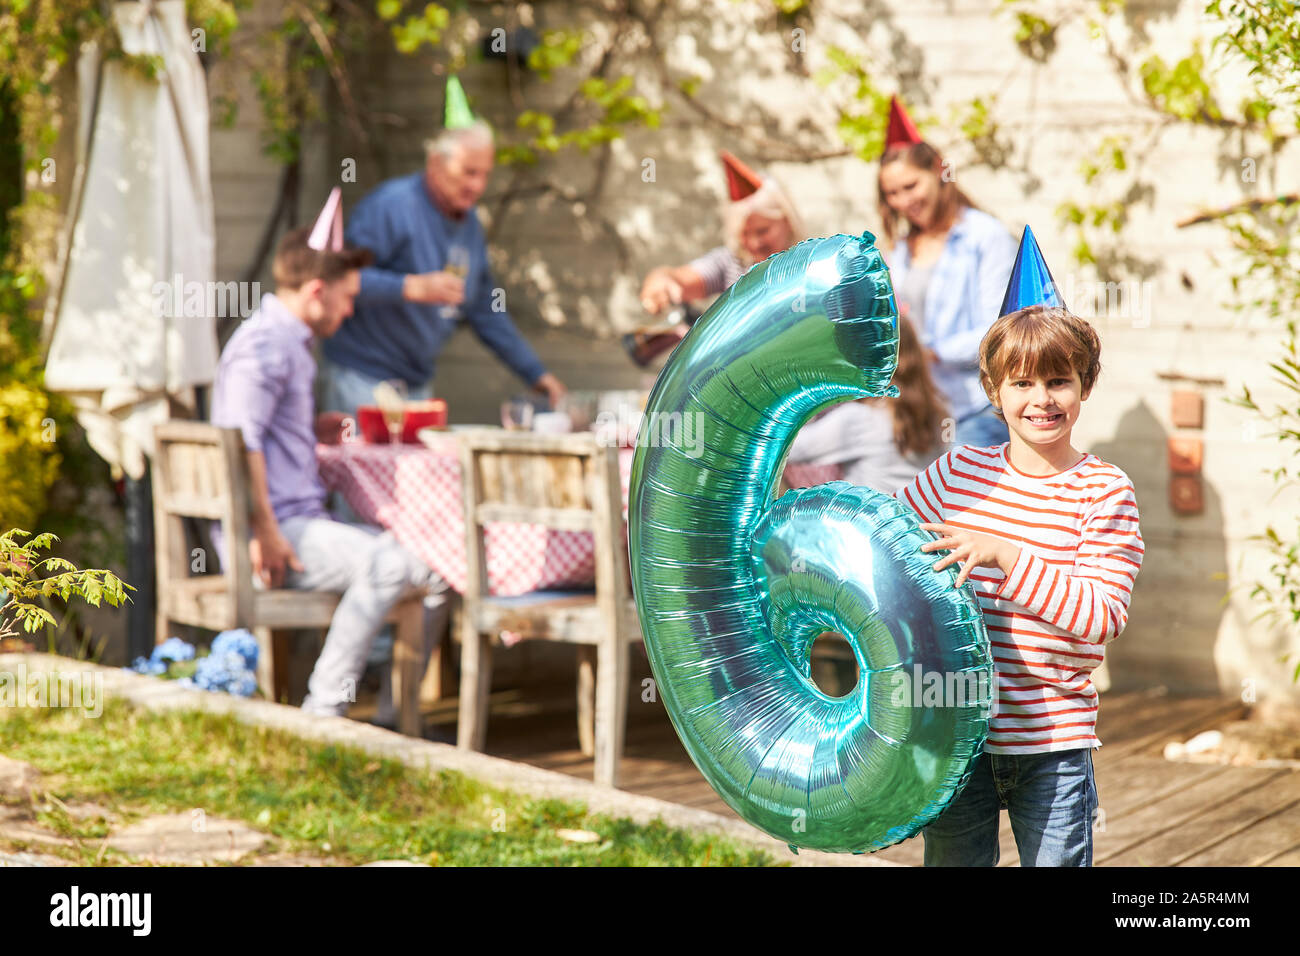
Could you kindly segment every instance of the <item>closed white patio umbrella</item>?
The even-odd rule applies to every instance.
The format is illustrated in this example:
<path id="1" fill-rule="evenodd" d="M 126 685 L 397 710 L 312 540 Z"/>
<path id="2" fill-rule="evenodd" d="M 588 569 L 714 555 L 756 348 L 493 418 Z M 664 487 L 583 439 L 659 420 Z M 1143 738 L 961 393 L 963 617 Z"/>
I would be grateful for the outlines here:
<path id="1" fill-rule="evenodd" d="M 49 347 L 45 375 L 46 387 L 69 395 L 92 446 L 118 472 L 140 480 L 152 449 L 152 426 L 170 417 L 174 405 L 186 417 L 193 416 L 194 386 L 212 383 L 218 357 L 215 317 L 206 311 L 207 295 L 196 297 L 206 307 L 169 314 L 189 290 L 214 288 L 214 223 L 209 170 L 208 109 L 205 79 L 186 22 L 183 0 L 115 3 L 112 16 L 126 53 L 158 55 L 162 64 L 154 81 L 114 61 L 104 61 L 97 49 L 87 47 L 78 63 L 80 115 L 76 171 L 60 274 L 47 306 L 45 330 Z"/>
<path id="2" fill-rule="evenodd" d="M 212 383 L 219 355 L 214 317 L 205 294 L 189 295 L 192 289 L 214 289 L 214 223 L 209 168 L 208 106 L 205 78 L 186 22 L 184 0 L 145 0 L 115 3 L 112 19 L 126 53 L 155 55 L 160 66 L 152 79 L 87 46 L 78 62 L 79 110 L 77 164 L 58 270 L 46 308 L 44 333 L 48 348 L 44 384 L 71 399 L 91 445 L 118 475 L 126 474 L 127 581 L 137 588 L 128 612 L 128 657 L 148 653 L 153 640 L 153 528 L 147 467 L 154 425 L 171 417 L 195 417 L 195 387 Z"/>

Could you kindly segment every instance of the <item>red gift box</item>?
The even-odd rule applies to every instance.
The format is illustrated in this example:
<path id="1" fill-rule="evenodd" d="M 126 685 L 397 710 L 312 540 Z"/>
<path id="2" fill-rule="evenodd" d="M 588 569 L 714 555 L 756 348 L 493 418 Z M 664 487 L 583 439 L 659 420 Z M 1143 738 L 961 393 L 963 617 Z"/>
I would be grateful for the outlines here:
<path id="1" fill-rule="evenodd" d="M 410 402 L 406 404 L 402 433 L 402 442 L 409 444 L 419 444 L 418 431 L 425 428 L 443 428 L 447 427 L 448 413 L 446 400 L 433 399 L 426 401 Z"/>
<path id="2" fill-rule="evenodd" d="M 405 407 L 401 439 L 402 443 L 413 444 L 419 443 L 417 432 L 426 427 L 442 428 L 447 426 L 447 404 L 445 400 L 434 399 L 428 401 L 408 402 Z M 357 409 L 357 425 L 365 441 L 372 443 L 390 443 L 389 432 L 381 411 L 377 406 L 362 406 Z"/>

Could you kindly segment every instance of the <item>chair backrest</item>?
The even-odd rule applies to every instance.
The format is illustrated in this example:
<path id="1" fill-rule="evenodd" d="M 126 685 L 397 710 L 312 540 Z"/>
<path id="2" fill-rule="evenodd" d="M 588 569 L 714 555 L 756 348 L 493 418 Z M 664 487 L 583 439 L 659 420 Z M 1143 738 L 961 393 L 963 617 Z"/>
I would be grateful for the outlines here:
<path id="1" fill-rule="evenodd" d="M 225 555 L 222 564 L 223 594 L 214 603 L 225 606 L 219 618 L 228 628 L 248 619 L 252 603 L 252 571 L 248 548 L 249 532 L 249 505 L 243 440 L 240 431 L 199 422 L 175 421 L 158 424 L 155 429 L 156 452 L 153 467 L 153 492 L 155 523 L 157 588 L 160 598 L 191 577 L 195 562 L 187 544 L 183 519 L 190 518 L 221 522 Z"/>
<path id="2" fill-rule="evenodd" d="M 560 530 L 590 530 L 594 533 L 597 601 L 610 603 L 611 613 L 621 614 L 629 593 L 628 558 L 623 532 L 621 488 L 616 447 L 601 445 L 593 434 L 545 435 L 484 429 L 459 432 L 463 482 L 463 502 L 467 540 L 467 596 L 472 598 L 487 594 L 487 577 L 482 528 L 489 522 L 533 523 Z"/>

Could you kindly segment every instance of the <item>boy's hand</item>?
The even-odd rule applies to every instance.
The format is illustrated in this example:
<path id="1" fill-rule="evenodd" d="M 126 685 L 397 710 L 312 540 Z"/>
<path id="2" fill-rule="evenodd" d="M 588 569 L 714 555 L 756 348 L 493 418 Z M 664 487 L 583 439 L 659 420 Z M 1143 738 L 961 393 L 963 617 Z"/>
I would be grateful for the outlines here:
<path id="1" fill-rule="evenodd" d="M 982 566 L 998 568 L 1009 575 L 1019 557 L 1020 548 L 1013 543 L 992 535 L 978 533 L 941 524 L 921 523 L 920 528 L 941 533 L 945 537 L 923 544 L 919 550 L 923 552 L 948 550 L 952 552 L 934 565 L 933 570 L 938 571 L 958 561 L 962 561 L 961 568 L 955 587 L 964 584 L 973 569 Z"/>

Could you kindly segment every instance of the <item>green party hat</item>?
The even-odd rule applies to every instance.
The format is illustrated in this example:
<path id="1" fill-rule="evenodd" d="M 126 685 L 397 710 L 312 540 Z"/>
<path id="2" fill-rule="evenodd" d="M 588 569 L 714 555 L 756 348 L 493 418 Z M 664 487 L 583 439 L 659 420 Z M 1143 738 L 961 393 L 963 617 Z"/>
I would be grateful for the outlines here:
<path id="1" fill-rule="evenodd" d="M 455 75 L 449 75 L 446 84 L 445 96 L 444 127 L 448 129 L 459 129 L 472 126 L 476 121 L 461 83 Z"/>

